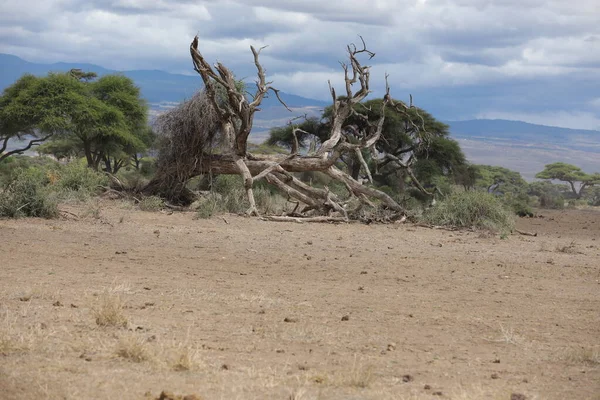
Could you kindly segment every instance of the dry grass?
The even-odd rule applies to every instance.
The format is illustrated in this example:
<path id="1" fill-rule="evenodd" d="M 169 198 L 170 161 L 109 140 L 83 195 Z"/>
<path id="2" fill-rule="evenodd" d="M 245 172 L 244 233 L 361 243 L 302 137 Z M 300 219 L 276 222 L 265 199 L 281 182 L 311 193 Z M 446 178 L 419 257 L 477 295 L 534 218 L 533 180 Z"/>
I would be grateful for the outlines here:
<path id="1" fill-rule="evenodd" d="M 497 339 L 484 339 L 490 342 L 502 343 L 515 344 L 515 345 L 521 343 L 523 340 L 523 338 L 515 332 L 513 328 L 509 328 L 504 326 L 500 323 L 500 337 Z"/>
<path id="2" fill-rule="evenodd" d="M 178 346 L 172 350 L 173 355 L 171 359 L 170 367 L 176 371 L 186 371 L 197 370 L 201 365 L 198 350 L 187 345 L 183 345 Z"/>
<path id="3" fill-rule="evenodd" d="M 138 363 L 150 360 L 153 358 L 149 348 L 145 341 L 145 340 L 134 335 L 128 335 L 120 338 L 115 353 L 119 357 Z"/>
<path id="4" fill-rule="evenodd" d="M 124 303 L 120 296 L 114 293 L 106 292 L 101 295 L 99 299 L 99 305 L 92 309 L 96 324 L 103 327 L 126 327 L 128 323 L 128 319 L 123 310 Z"/>
<path id="5" fill-rule="evenodd" d="M 366 365 L 359 361 L 355 355 L 352 366 L 349 371 L 344 371 L 340 376 L 341 380 L 341 384 L 353 387 L 362 388 L 368 388 L 372 383 L 374 379 L 373 370 L 373 365 Z"/>
<path id="6" fill-rule="evenodd" d="M 6 311 L 0 322 L 0 355 L 6 355 L 14 353 L 18 353 L 27 352 L 35 349 L 49 336 L 53 333 L 44 323 L 27 326 L 18 326 L 19 319 L 16 315 L 12 316 Z"/>
<path id="7" fill-rule="evenodd" d="M 600 366 L 600 346 L 583 346 L 581 347 L 574 348 L 570 348 L 563 350 L 558 356 L 558 360 L 566 362 L 570 364 L 583 364 L 591 366 Z"/>

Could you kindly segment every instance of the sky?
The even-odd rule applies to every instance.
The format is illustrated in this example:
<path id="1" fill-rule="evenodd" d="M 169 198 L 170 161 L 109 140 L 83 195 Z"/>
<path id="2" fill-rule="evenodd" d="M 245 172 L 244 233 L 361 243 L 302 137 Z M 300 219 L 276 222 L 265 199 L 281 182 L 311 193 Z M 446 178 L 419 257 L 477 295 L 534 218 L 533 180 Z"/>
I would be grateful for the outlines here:
<path id="1" fill-rule="evenodd" d="M 200 39 L 199 49 L 209 62 L 219 61 L 230 67 L 238 77 L 252 80 L 256 74 L 249 46 L 269 46 L 261 52 L 261 61 L 273 85 L 285 92 L 322 100 L 329 100 L 328 80 L 341 91 L 343 74 L 339 63 L 346 60 L 346 44 L 360 42 L 361 35 L 376 57 L 363 62 L 371 66 L 371 86 L 374 98 L 383 94 L 387 72 L 393 97 L 406 101 L 411 93 L 415 103 L 440 119 L 502 118 L 563 127 L 600 130 L 600 0 L 226 0 L 0 0 L 0 53 L 13 54 L 32 62 L 87 62 L 118 70 L 157 69 L 174 73 L 193 74 L 188 44 L 197 33 Z"/>

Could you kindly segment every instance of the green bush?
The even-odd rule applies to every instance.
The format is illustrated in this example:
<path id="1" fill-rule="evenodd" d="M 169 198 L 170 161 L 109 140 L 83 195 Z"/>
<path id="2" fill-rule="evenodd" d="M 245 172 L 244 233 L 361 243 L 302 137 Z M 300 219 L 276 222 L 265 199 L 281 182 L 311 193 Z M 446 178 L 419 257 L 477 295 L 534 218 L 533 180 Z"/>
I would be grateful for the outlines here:
<path id="1" fill-rule="evenodd" d="M 54 181 L 53 183 L 56 188 L 69 192 L 77 192 L 82 196 L 92 195 L 98 193 L 102 186 L 108 186 L 108 177 L 104 174 L 93 170 L 80 162 L 74 161 L 57 169 L 55 173 L 49 172 Z"/>
<path id="2" fill-rule="evenodd" d="M 565 200 L 562 194 L 546 193 L 542 193 L 539 197 L 540 208 L 551 209 L 563 209 L 565 205 Z"/>
<path id="3" fill-rule="evenodd" d="M 498 197 L 485 192 L 475 191 L 456 192 L 441 201 L 440 201 L 433 207 L 425 211 L 422 218 L 426 222 L 435 225 L 445 226 L 466 227 L 480 228 L 498 232 L 506 233 L 511 231 L 514 227 L 514 218 L 512 214 Z"/>
<path id="4" fill-rule="evenodd" d="M 198 218 L 208 218 L 219 213 L 230 213 L 239 214 L 244 213 L 248 210 L 249 206 L 246 192 L 243 186 L 242 180 L 239 175 L 220 175 L 213 178 L 212 183 L 212 191 L 207 195 L 200 199 L 197 206 Z M 285 208 L 285 199 L 270 186 L 263 181 L 259 181 L 254 186 L 253 192 L 257 208 L 260 213 L 273 214 Z"/>
<path id="5" fill-rule="evenodd" d="M 0 217 L 18 218 L 21 217 L 35 217 L 52 218 L 58 215 L 57 199 L 55 195 L 51 193 L 48 187 L 48 177 L 42 170 L 34 168 L 16 170 L 11 181 L 5 185 L 0 191 Z"/>

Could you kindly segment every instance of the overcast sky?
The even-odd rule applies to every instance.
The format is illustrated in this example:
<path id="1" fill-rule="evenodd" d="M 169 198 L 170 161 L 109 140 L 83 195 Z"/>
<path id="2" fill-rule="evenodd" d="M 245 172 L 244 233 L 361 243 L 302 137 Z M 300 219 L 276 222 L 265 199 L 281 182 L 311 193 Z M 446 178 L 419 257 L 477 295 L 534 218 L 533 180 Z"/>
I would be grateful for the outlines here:
<path id="1" fill-rule="evenodd" d="M 389 73 L 393 97 L 406 100 L 411 92 L 416 103 L 442 119 L 503 118 L 575 128 L 600 129 L 600 0 L 227 0 L 0 0 L 0 52 L 13 54 L 33 62 L 77 61 L 88 62 L 115 69 L 159 69 L 175 73 L 192 73 L 188 45 L 195 34 L 200 36 L 200 49 L 210 61 L 220 60 L 232 68 L 238 76 L 252 78 L 254 73 L 249 45 L 270 46 L 260 55 L 269 77 L 283 91 L 317 99 L 328 99 L 327 80 L 338 85 L 342 76 L 338 62 L 344 60 L 346 44 L 358 41 L 361 34 L 376 57 L 370 60 L 373 96 L 382 95 L 385 73 Z"/>

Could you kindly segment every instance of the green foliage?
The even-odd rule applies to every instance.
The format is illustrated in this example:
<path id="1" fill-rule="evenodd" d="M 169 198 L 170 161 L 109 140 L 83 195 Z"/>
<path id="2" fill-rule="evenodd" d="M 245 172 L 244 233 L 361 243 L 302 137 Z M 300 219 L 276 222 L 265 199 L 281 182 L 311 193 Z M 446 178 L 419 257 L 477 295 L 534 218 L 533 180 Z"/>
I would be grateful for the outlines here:
<path id="1" fill-rule="evenodd" d="M 126 163 L 132 155 L 142 153 L 154 139 L 146 124 L 147 118 L 147 106 L 140 96 L 139 90 L 129 78 L 121 75 L 108 75 L 92 82 L 96 74 L 72 70 L 70 73 L 51 74 L 40 78 L 29 75 L 25 75 L 4 91 L 0 99 L 0 140 L 10 138 L 23 138 L 28 135 L 27 142 L 36 137 L 41 141 L 51 137 L 56 143 L 47 144 L 41 149 L 42 153 L 55 155 L 57 159 L 72 156 L 85 155 L 89 167 L 98 169 L 101 161 L 105 163 L 106 169 L 112 172 Z M 0 152 L 0 160 L 11 154 Z M 25 150 L 30 147 L 25 146 L 20 150 Z"/>
<path id="2" fill-rule="evenodd" d="M 527 186 L 527 182 L 524 180 L 519 172 L 513 171 L 503 167 L 484 165 L 476 165 L 476 178 L 475 187 L 484 189 L 491 193 L 498 193 L 502 194 L 509 193 L 517 193 L 526 190 Z"/>
<path id="3" fill-rule="evenodd" d="M 199 200 L 197 208 L 197 218 L 209 218 L 220 213 L 229 213 L 240 214 L 245 212 L 249 207 L 249 205 L 240 175 L 221 175 L 214 177 L 212 183 L 212 191 Z M 259 212 L 270 214 L 280 211 L 284 206 L 285 200 L 278 193 L 274 193 L 271 188 L 264 184 L 258 183 L 253 190 L 256 203 Z"/>
<path id="4" fill-rule="evenodd" d="M 497 232 L 510 232 L 514 227 L 514 219 L 511 212 L 507 210 L 506 206 L 498 197 L 486 192 L 476 191 L 464 191 L 455 193 L 440 201 L 433 207 L 425 211 L 423 215 L 423 220 L 428 223 L 435 225 L 445 226 L 468 227 L 485 229 Z"/>
<path id="5" fill-rule="evenodd" d="M 49 178 L 40 169 L 32 168 L 17 170 L 11 181 L 0 189 L 0 217 L 18 218 L 21 217 L 35 217 L 52 218 L 58 216 L 57 200 L 48 189 Z"/>
<path id="6" fill-rule="evenodd" d="M 594 185 L 600 184 L 600 173 L 590 174 L 583 172 L 579 167 L 566 163 L 558 162 L 546 165 L 544 170 L 535 175 L 538 179 L 559 180 L 568 183 L 573 193 L 577 199 L 581 198 L 585 188 Z M 576 188 L 576 183 L 579 183 L 579 189 Z"/>
<path id="7" fill-rule="evenodd" d="M 538 199 L 539 207 L 549 209 L 564 209 L 565 200 L 564 193 L 569 191 L 568 186 L 553 184 L 548 181 L 537 181 L 529 184 L 528 193 L 530 196 L 534 196 Z"/>
<path id="8" fill-rule="evenodd" d="M 586 194 L 585 198 L 590 206 L 600 206 L 600 186 L 594 186 L 587 191 Z"/>
<path id="9" fill-rule="evenodd" d="M 108 185 L 108 179 L 106 175 L 93 170 L 81 162 L 72 162 L 63 166 L 62 166 L 55 171 L 55 175 L 53 175 L 54 182 L 53 183 L 56 188 L 67 191 L 78 192 L 83 196 L 96 194 L 103 189 L 101 188 Z"/>

